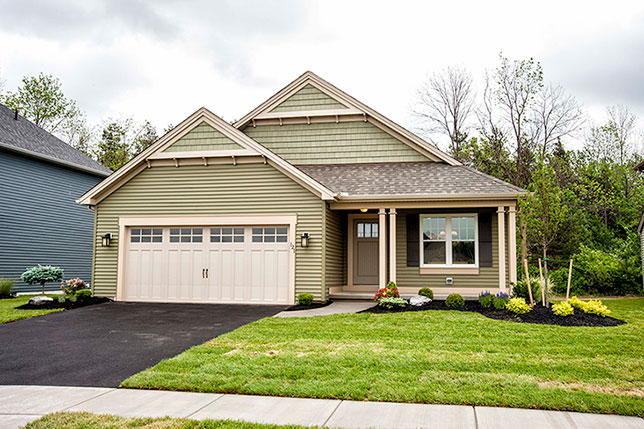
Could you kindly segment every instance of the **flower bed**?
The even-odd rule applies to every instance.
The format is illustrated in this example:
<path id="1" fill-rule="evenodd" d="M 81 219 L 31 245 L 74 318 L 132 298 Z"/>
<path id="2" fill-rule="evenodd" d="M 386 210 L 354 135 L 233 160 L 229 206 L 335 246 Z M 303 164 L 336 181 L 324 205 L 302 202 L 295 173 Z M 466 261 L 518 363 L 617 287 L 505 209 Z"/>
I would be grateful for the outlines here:
<path id="1" fill-rule="evenodd" d="M 466 301 L 463 307 L 452 308 L 445 305 L 445 301 L 433 301 L 429 303 L 421 306 L 415 306 L 407 305 L 406 307 L 384 308 L 377 305 L 368 309 L 361 311 L 361 313 L 393 313 L 413 311 L 441 310 L 454 311 L 466 311 L 479 313 L 486 317 L 493 319 L 525 323 L 543 324 L 563 326 L 582 326 L 595 327 L 618 326 L 627 322 L 611 317 L 602 317 L 594 314 L 590 314 L 579 311 L 570 316 L 562 317 L 554 314 L 551 308 L 547 308 L 540 305 L 535 306 L 530 312 L 523 314 L 517 314 L 505 309 L 498 310 L 493 307 L 489 308 L 483 308 L 478 301 Z"/>
<path id="2" fill-rule="evenodd" d="M 329 305 L 334 301 L 328 300 L 325 302 L 313 302 L 312 304 L 308 305 L 295 304 L 285 309 L 285 311 L 296 311 L 307 310 L 324 307 Z"/>
<path id="3" fill-rule="evenodd" d="M 62 303 L 55 299 L 51 302 L 46 304 L 40 305 L 33 305 L 28 303 L 15 308 L 18 309 L 28 310 L 41 309 L 70 309 L 82 307 L 90 305 L 99 304 L 111 301 L 111 299 L 104 297 L 100 297 L 90 296 L 77 299 L 76 301 L 66 300 Z"/>

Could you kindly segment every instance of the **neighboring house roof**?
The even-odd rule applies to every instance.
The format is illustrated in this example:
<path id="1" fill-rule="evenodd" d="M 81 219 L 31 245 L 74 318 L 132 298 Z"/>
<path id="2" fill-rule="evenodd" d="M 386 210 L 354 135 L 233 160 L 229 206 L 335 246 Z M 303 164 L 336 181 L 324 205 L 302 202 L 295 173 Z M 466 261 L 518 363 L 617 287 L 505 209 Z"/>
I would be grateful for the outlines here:
<path id="1" fill-rule="evenodd" d="M 303 74 L 239 120 L 233 125 L 240 130 L 254 121 L 298 116 L 310 118 L 317 116 L 334 116 L 338 119 L 344 115 L 364 115 L 365 121 L 369 121 L 397 137 L 403 142 L 434 161 L 441 161 L 451 165 L 461 165 L 458 161 L 428 142 L 372 109 L 310 71 Z M 306 86 L 313 86 L 336 100 L 347 108 L 327 110 L 276 112 L 274 109 L 287 99 Z"/>
<path id="2" fill-rule="evenodd" d="M 360 164 L 307 165 L 297 165 L 300 170 L 339 194 L 340 198 L 353 197 L 403 196 L 465 197 L 480 198 L 488 196 L 511 198 L 525 192 L 523 189 L 463 165 L 455 166 L 431 162 L 419 162 Z"/>
<path id="3" fill-rule="evenodd" d="M 14 111 L 0 104 L 0 148 L 9 150 L 58 164 L 104 177 L 110 175 L 112 171 L 105 167 L 20 115 L 16 116 Z"/>

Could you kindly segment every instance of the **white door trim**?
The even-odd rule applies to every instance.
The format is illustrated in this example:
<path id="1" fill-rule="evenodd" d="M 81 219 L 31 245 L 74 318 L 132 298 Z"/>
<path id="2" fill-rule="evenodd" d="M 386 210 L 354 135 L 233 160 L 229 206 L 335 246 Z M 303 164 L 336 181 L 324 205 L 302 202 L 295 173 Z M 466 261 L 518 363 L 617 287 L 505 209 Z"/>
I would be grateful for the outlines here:
<path id="1" fill-rule="evenodd" d="M 241 226 L 262 225 L 288 225 L 290 250 L 289 257 L 289 304 L 295 304 L 295 265 L 296 233 L 297 215 L 223 215 L 201 216 L 133 216 L 119 217 L 119 228 L 117 240 L 118 244 L 117 273 L 117 286 L 116 301 L 122 301 L 125 278 L 125 266 L 127 242 L 126 235 L 126 228 L 140 226 L 168 226 L 237 225 Z"/>

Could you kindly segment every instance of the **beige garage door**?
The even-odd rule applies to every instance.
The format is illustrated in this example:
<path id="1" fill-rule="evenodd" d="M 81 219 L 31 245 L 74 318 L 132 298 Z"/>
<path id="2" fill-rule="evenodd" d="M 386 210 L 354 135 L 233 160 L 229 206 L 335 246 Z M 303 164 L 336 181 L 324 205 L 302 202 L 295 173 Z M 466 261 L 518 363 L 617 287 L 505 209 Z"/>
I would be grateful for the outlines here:
<path id="1" fill-rule="evenodd" d="M 288 226 L 246 226 L 134 227 L 126 229 L 127 245 L 125 264 L 125 279 L 122 296 L 125 301 L 212 303 L 253 303 L 286 304 L 289 300 L 289 259 Z"/>

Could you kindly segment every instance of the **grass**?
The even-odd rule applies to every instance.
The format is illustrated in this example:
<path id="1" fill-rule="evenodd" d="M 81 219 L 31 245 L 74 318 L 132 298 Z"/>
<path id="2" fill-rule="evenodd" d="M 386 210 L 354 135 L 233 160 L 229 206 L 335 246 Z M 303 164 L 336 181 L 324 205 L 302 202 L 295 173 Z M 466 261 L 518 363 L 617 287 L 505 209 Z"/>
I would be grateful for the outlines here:
<path id="1" fill-rule="evenodd" d="M 16 307 L 26 304 L 33 295 L 23 295 L 15 298 L 5 299 L 0 299 L 0 324 L 2 324 L 14 321 L 33 317 L 60 311 L 63 309 L 40 309 L 28 310 L 16 309 Z M 55 299 L 56 299 L 56 296 L 50 296 Z"/>
<path id="2" fill-rule="evenodd" d="M 28 424 L 25 429 L 100 429 L 104 428 L 115 429 L 135 428 L 160 429 L 252 429 L 296 429 L 304 427 L 291 425 L 285 426 L 251 423 L 226 420 L 213 420 L 197 421 L 185 419 L 165 417 L 161 418 L 128 418 L 109 415 L 98 415 L 90 413 L 76 412 L 61 412 L 50 414 Z"/>
<path id="3" fill-rule="evenodd" d="M 453 311 L 433 311 L 391 314 L 349 314 L 308 318 L 265 318 L 191 349 L 129 378 L 122 383 L 122 387 L 174 390 L 379 401 L 481 405 L 547 409 L 644 416 L 644 298 L 607 301 L 615 317 L 626 320 L 628 324 L 616 327 L 564 327 L 491 320 L 477 313 Z"/>

